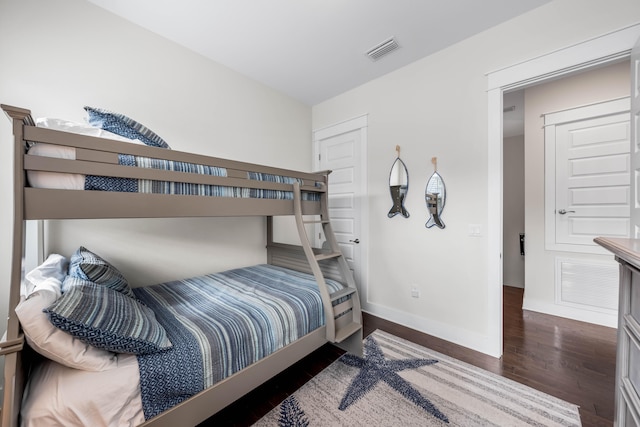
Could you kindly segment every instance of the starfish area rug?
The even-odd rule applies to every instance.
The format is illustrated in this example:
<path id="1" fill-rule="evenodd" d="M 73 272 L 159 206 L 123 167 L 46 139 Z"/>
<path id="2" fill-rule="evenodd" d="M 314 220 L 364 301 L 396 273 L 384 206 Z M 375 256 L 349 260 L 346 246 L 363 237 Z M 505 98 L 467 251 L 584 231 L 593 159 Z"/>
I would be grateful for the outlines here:
<path id="1" fill-rule="evenodd" d="M 370 427 L 387 426 L 581 426 L 577 406 L 513 381 L 384 332 L 377 330 L 364 340 L 364 357 L 345 354 L 298 390 L 256 423 L 255 426 L 366 426 Z"/>

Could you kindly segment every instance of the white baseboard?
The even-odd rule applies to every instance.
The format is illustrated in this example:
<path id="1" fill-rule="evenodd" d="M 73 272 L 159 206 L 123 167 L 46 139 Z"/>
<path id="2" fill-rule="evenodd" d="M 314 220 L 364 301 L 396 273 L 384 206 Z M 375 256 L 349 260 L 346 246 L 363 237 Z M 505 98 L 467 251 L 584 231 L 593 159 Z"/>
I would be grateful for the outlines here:
<path id="1" fill-rule="evenodd" d="M 611 314 L 561 305 L 538 300 L 534 300 L 525 297 L 523 301 L 523 309 L 542 313 L 571 319 L 595 324 L 613 328 L 617 328 L 618 322 L 617 312 Z"/>
<path id="2" fill-rule="evenodd" d="M 476 333 L 429 319 L 410 314 L 377 304 L 365 303 L 362 309 L 366 312 L 377 317 L 414 329 L 418 331 L 471 349 L 497 358 L 501 357 L 501 354 L 495 354 L 495 346 L 492 346 L 489 337 L 481 334 Z"/>

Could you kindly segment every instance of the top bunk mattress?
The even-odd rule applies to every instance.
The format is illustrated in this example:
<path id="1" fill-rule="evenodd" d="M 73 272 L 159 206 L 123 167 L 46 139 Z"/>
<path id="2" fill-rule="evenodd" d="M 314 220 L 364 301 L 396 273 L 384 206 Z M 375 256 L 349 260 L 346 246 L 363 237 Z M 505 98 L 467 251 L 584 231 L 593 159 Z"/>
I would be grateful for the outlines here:
<path id="1" fill-rule="evenodd" d="M 30 187 L 48 189 L 109 191 L 154 194 L 188 195 L 222 197 L 293 200 L 293 192 L 283 190 L 191 183 L 185 182 L 127 178 L 32 170 L 27 170 L 27 177 Z M 227 168 L 210 166 L 178 161 L 165 160 L 124 154 L 118 154 L 118 165 L 221 177 L 227 177 Z M 29 148 L 27 155 L 76 160 L 76 148 L 43 143 L 36 143 Z M 248 171 L 246 178 L 250 180 L 289 184 L 299 183 L 304 186 L 304 180 L 288 176 Z M 302 192 L 302 199 L 308 201 L 319 201 L 319 193 Z"/>

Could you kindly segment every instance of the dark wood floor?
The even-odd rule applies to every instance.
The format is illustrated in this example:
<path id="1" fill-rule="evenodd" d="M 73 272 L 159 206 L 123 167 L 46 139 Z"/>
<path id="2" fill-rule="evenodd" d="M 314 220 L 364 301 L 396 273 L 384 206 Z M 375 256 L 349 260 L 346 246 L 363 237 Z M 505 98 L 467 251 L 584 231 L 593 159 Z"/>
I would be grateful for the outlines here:
<path id="1" fill-rule="evenodd" d="M 583 426 L 613 426 L 616 329 L 599 326 L 522 310 L 522 289 L 504 287 L 504 354 L 500 360 L 364 313 L 364 332 L 366 336 L 377 328 L 550 394 L 579 406 Z M 206 421 L 200 426 L 247 426 L 252 424 L 340 356 L 342 351 L 330 345 L 326 345 Z"/>

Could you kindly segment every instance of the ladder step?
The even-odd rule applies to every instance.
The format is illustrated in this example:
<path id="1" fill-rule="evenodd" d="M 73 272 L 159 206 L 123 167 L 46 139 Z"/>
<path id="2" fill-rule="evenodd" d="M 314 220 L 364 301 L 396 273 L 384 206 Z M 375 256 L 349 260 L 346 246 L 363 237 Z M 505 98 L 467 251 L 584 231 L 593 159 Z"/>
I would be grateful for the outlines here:
<path id="1" fill-rule="evenodd" d="M 335 338 L 335 342 L 339 343 L 343 341 L 355 333 L 359 331 L 362 327 L 362 325 L 358 323 L 350 323 L 336 330 Z"/>
<path id="2" fill-rule="evenodd" d="M 331 294 L 330 293 L 330 298 L 332 302 L 351 295 L 355 293 L 356 292 L 356 288 L 350 287 L 346 287 Z"/>
<path id="3" fill-rule="evenodd" d="M 317 254 L 315 255 L 315 259 L 318 261 L 328 259 L 337 258 L 342 256 L 342 253 L 338 252 L 333 252 L 331 253 L 325 253 Z"/>
<path id="4" fill-rule="evenodd" d="M 304 220 L 303 223 L 306 224 L 327 224 L 331 222 L 328 220 Z"/>
<path id="5" fill-rule="evenodd" d="M 326 187 L 321 187 L 305 185 L 300 187 L 301 191 L 319 193 L 325 193 L 327 192 Z"/>

